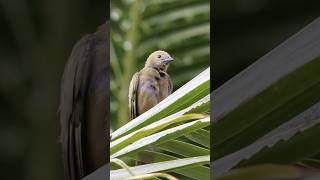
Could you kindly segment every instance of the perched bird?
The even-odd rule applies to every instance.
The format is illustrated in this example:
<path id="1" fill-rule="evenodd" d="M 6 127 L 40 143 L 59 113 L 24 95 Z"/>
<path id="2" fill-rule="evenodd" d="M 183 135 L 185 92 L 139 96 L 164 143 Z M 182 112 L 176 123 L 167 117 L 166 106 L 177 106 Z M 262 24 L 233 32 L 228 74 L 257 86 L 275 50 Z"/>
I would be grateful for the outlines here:
<path id="1" fill-rule="evenodd" d="M 107 116 L 109 112 L 109 81 L 108 77 L 109 37 L 109 24 L 108 23 L 99 27 L 95 33 L 84 36 L 74 47 L 65 67 L 61 85 L 61 93 L 59 111 L 60 129 L 60 142 L 62 150 L 62 157 L 64 166 L 65 180 L 79 180 L 107 163 L 108 156 L 107 139 L 109 138 L 108 133 L 108 125 Z"/>
<path id="2" fill-rule="evenodd" d="M 157 104 L 172 93 L 172 82 L 169 75 L 166 72 L 170 62 L 174 60 L 167 52 L 158 50 L 152 53 L 147 59 L 144 68 L 138 72 L 133 75 L 129 88 L 128 99 L 129 97 L 129 115 L 131 120 L 145 112 Z"/>

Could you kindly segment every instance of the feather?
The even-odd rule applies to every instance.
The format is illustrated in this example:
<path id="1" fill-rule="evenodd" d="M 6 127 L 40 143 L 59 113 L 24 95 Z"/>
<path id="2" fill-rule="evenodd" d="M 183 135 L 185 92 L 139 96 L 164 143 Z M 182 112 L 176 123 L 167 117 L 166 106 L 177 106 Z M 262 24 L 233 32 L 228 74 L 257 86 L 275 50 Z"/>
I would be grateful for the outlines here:
<path id="1" fill-rule="evenodd" d="M 138 72 L 134 74 L 130 83 L 129 88 L 128 99 L 129 97 L 129 119 L 131 120 L 137 117 L 137 92 L 139 84 L 139 74 Z"/>
<path id="2" fill-rule="evenodd" d="M 105 144 L 107 137 L 106 138 L 107 123 L 106 119 L 108 111 L 108 80 L 107 76 L 108 70 L 108 53 L 107 36 L 108 28 L 106 24 L 99 28 L 96 33 L 87 35 L 77 42 L 66 64 L 61 85 L 61 92 L 59 112 L 60 128 L 60 142 L 62 150 L 62 154 L 65 176 L 66 180 L 78 180 L 99 167 L 105 164 L 107 159 L 106 154 L 107 148 Z M 102 147 L 99 152 L 94 150 L 97 146 Z M 93 139 L 94 136 L 95 141 L 91 142 Z M 93 131 L 91 127 L 95 127 Z"/>

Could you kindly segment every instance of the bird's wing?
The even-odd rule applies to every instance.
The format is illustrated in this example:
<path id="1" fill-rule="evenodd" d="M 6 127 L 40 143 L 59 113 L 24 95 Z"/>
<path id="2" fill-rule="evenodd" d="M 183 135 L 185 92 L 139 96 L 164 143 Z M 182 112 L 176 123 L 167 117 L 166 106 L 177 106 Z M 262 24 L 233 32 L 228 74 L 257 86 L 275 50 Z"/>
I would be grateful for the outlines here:
<path id="1" fill-rule="evenodd" d="M 135 119 L 133 118 L 137 117 L 137 110 L 138 112 L 137 105 L 137 93 L 139 82 L 139 72 L 138 72 L 134 74 L 130 83 L 128 96 L 129 104 L 129 116 L 130 120 Z"/>
<path id="2" fill-rule="evenodd" d="M 85 158 L 84 162 L 85 164 L 85 175 L 92 172 L 97 169 L 106 164 L 108 159 L 109 150 L 107 142 L 109 137 L 108 128 L 109 130 L 109 122 L 108 118 L 109 110 L 109 69 L 109 28 L 108 24 L 104 24 L 98 28 L 98 31 L 93 34 L 93 44 L 92 51 L 90 51 L 90 60 L 91 64 L 90 75 L 88 94 L 86 100 L 86 109 L 85 111 L 86 115 L 84 132 L 84 145 L 83 143 Z"/>
<path id="3" fill-rule="evenodd" d="M 105 142 L 107 139 L 107 123 L 108 125 L 107 115 L 109 111 L 108 105 L 109 101 L 108 96 L 109 92 L 108 79 L 108 57 L 109 52 L 108 35 L 108 24 L 103 24 L 96 33 L 85 36 L 76 43 L 66 64 L 62 80 L 59 112 L 60 126 L 60 141 L 62 149 L 62 155 L 65 175 L 67 180 L 78 180 L 105 164 L 107 160 L 107 145 Z"/>
<path id="4" fill-rule="evenodd" d="M 92 35 L 87 35 L 77 42 L 65 67 L 61 87 L 60 111 L 59 115 L 60 123 L 60 141 L 62 148 L 62 153 L 65 175 L 67 180 L 78 180 L 84 176 L 83 151 L 82 141 L 83 142 L 82 132 L 84 117 L 85 101 L 88 84 L 88 80 L 90 65 L 90 60 L 88 51 L 90 51 L 91 47 Z"/>

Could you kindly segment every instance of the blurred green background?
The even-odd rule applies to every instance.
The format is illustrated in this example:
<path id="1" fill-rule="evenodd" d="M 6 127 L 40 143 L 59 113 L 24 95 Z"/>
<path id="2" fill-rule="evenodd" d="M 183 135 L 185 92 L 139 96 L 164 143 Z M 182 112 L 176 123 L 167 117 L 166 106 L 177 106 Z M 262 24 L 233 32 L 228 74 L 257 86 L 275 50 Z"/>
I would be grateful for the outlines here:
<path id="1" fill-rule="evenodd" d="M 111 12 L 110 16 L 112 29 L 111 32 L 111 84 L 111 126 L 113 130 L 118 128 L 123 125 L 128 121 L 128 89 L 131 78 L 133 74 L 143 68 L 145 62 L 150 53 L 160 49 L 166 51 L 175 58 L 174 62 L 169 65 L 168 72 L 172 79 L 175 90 L 180 87 L 199 73 L 209 66 L 210 60 L 210 4 L 209 0 L 115 0 L 111 0 Z"/>
<path id="2" fill-rule="evenodd" d="M 58 180 L 62 179 L 62 166 L 60 152 L 60 148 L 57 143 L 57 130 L 58 120 L 56 114 L 58 106 L 60 86 L 60 82 L 65 63 L 69 56 L 73 45 L 85 34 L 94 32 L 98 26 L 106 21 L 108 4 L 105 0 L 0 0 L 0 123 L 0 180 Z"/>

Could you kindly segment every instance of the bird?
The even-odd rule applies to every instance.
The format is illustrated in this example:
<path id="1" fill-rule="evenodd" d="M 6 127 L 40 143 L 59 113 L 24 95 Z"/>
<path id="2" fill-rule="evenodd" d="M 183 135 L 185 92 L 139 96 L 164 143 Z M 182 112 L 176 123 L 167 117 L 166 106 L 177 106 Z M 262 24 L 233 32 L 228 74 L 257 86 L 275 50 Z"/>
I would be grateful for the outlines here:
<path id="1" fill-rule="evenodd" d="M 129 108 L 129 119 L 131 120 L 142 114 L 148 110 L 153 107 L 172 93 L 173 87 L 172 81 L 167 71 L 169 64 L 175 59 L 168 53 L 162 50 L 157 50 L 149 55 L 147 59 L 143 68 L 138 72 L 134 73 L 129 86 L 128 100 Z"/>
<path id="2" fill-rule="evenodd" d="M 91 34 L 86 35 L 79 40 L 74 47 L 66 64 L 62 78 L 60 97 L 60 104 L 58 109 L 59 127 L 59 140 L 61 149 L 65 178 L 67 180 L 79 180 L 107 163 L 109 147 L 107 149 L 108 131 L 109 123 L 108 119 L 109 109 L 109 56 L 109 22 L 106 22 L 98 28 L 96 32 Z"/>

